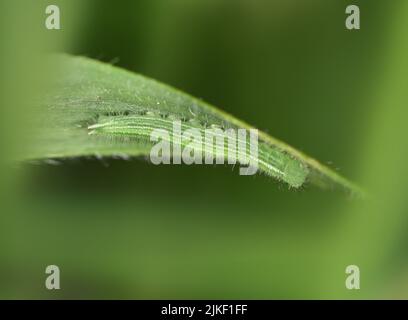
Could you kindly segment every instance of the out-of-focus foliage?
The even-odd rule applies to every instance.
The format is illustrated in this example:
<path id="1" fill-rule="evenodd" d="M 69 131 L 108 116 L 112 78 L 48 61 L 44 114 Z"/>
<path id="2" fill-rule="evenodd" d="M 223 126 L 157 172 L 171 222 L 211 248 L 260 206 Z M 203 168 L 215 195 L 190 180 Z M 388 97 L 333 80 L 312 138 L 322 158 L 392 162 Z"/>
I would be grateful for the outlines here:
<path id="1" fill-rule="evenodd" d="M 55 166 L 49 165 L 14 167 L 2 162 L 2 235 L 0 259 L 0 296 L 7 298 L 301 298 L 407 298 L 406 207 L 404 194 L 407 184 L 405 135 L 407 70 L 407 31 L 408 11 L 406 1 L 352 1 L 361 7 L 361 31 L 347 31 L 344 26 L 346 2 L 277 0 L 271 1 L 145 0 L 116 2 L 114 1 L 53 1 L 61 7 L 62 31 L 44 29 L 46 2 L 8 1 L 2 3 L 2 66 L 1 76 L 4 150 L 15 154 L 28 137 L 25 130 L 31 116 L 30 104 L 53 77 L 41 54 L 55 51 L 87 56 L 115 64 L 170 84 L 218 106 L 321 160 L 329 161 L 342 174 L 360 182 L 373 194 L 369 200 L 346 200 L 343 195 L 312 189 L 291 193 L 263 177 L 241 177 L 224 167 L 152 166 L 143 161 L 95 161 L 79 160 Z M 56 263 L 61 269 L 61 291 L 47 291 L 44 286 L 45 266 Z M 361 291 L 350 291 L 345 288 L 345 267 L 351 264 L 359 265 L 361 272 Z"/>

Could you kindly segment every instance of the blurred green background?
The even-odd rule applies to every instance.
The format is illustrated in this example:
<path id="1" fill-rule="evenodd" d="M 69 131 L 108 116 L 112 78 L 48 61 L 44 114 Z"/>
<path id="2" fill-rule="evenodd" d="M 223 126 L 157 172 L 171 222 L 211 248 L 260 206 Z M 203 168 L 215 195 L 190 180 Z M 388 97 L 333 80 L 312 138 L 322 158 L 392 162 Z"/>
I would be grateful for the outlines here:
<path id="1" fill-rule="evenodd" d="M 386 1 L 338 0 L 159 0 L 105 1 L 98 0 L 44 1 L 1 1 L 1 93 L 2 127 L 1 191 L 0 298 L 115 298 L 136 299 L 201 298 L 262 299 L 285 298 L 331 299 L 336 298 L 408 298 L 408 228 L 406 190 L 408 186 L 406 129 L 408 90 L 408 2 L 403 0 Z M 237 170 L 226 166 L 154 166 L 143 160 L 128 161 L 73 159 L 58 165 L 13 164 L 10 160 L 29 140 L 26 121 L 35 115 L 29 110 L 40 94 L 46 89 L 52 70 L 47 69 L 47 54 L 51 52 L 64 52 L 91 57 L 155 78 L 203 99 L 250 123 L 329 165 L 366 188 L 370 195 L 367 199 L 351 199 L 344 194 L 307 187 L 296 192 L 263 176 L 239 176 Z M 48 30 L 44 27 L 45 9 L 50 3 L 60 6 L 62 30 Z M 361 11 L 361 30 L 351 31 L 345 29 L 345 7 L 350 4 L 358 4 Z M 57 264 L 61 271 L 61 290 L 49 291 L 44 287 L 46 265 Z M 345 267 L 352 264 L 360 267 L 361 290 L 346 290 Z"/>

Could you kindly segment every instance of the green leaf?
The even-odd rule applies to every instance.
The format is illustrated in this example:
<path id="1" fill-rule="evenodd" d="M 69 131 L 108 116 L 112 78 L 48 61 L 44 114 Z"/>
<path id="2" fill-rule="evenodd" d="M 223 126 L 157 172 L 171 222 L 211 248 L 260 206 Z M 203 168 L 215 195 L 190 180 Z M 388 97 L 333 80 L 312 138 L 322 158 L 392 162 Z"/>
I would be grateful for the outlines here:
<path id="1" fill-rule="evenodd" d="M 183 129 L 194 128 L 201 131 L 208 128 L 237 129 L 252 129 L 250 125 L 202 101 L 161 83 L 116 67 L 86 58 L 63 55 L 52 58 L 60 70 L 55 86 L 44 100 L 39 103 L 40 109 L 36 110 L 35 123 L 36 130 L 34 142 L 24 160 L 65 158 L 91 156 L 104 157 L 127 157 L 148 156 L 154 143 L 148 138 L 153 129 L 163 129 L 170 130 L 174 120 L 180 121 Z M 298 188 L 308 182 L 325 188 L 337 186 L 352 193 L 361 193 L 359 188 L 335 172 L 286 144 L 259 130 L 259 143 L 258 147 L 259 171 L 286 183 L 291 187 Z M 188 142 L 181 142 L 184 147 Z M 229 151 L 226 145 L 224 152 Z"/>

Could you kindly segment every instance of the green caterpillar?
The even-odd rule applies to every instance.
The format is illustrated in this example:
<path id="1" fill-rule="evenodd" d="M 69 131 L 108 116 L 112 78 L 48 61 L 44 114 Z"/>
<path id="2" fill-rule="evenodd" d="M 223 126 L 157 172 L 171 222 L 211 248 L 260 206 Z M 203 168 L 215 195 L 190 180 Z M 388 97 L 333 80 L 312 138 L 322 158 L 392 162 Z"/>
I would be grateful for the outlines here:
<path id="1" fill-rule="evenodd" d="M 204 137 L 207 129 L 220 129 L 213 132 L 218 132 L 214 137 L 223 139 L 226 136 L 220 136 L 219 130 L 236 128 L 234 125 L 224 122 L 222 126 L 206 123 L 194 118 L 180 118 L 173 114 L 160 114 L 156 112 L 149 111 L 137 114 L 115 115 L 110 115 L 99 117 L 98 122 L 88 127 L 90 135 L 104 136 L 119 139 L 136 139 L 143 142 L 148 145 L 151 144 L 150 138 L 153 130 L 164 130 L 171 133 L 173 130 L 174 121 L 180 121 L 182 131 L 194 129 Z M 201 152 L 204 148 L 212 154 L 213 158 L 217 159 L 221 156 L 226 157 L 232 152 L 238 152 L 238 160 L 240 157 L 248 157 L 249 162 L 256 161 L 258 165 L 259 170 L 264 173 L 287 183 L 292 187 L 298 188 L 304 183 L 308 173 L 308 169 L 298 160 L 275 147 L 260 140 L 256 157 L 249 152 L 240 152 L 239 149 L 225 142 L 223 150 L 219 150 L 212 148 L 205 142 L 201 145 L 193 147 L 194 153 Z M 185 148 L 189 146 L 191 147 L 190 140 L 170 134 L 166 140 L 171 144 L 175 143 L 174 139 L 179 137 L 181 146 Z M 237 136 L 237 141 L 238 145 L 246 145 L 245 151 L 250 149 L 250 142 Z"/>

